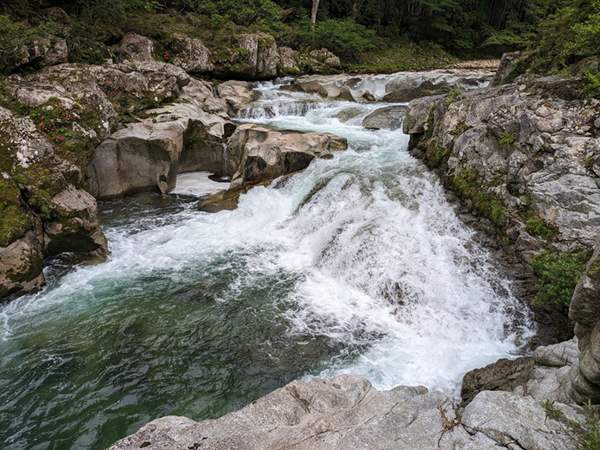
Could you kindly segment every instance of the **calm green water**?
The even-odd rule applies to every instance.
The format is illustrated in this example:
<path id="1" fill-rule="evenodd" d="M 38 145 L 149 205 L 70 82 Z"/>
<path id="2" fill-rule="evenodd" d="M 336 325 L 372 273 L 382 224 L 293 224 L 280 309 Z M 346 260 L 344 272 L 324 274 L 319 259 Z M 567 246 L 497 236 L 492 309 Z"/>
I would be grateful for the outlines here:
<path id="1" fill-rule="evenodd" d="M 328 377 L 345 372 L 369 378 L 377 388 L 387 389 L 400 384 L 422 384 L 456 393 L 464 372 L 518 352 L 517 338 L 526 339 L 530 325 L 525 316 L 516 327 L 514 311 L 523 307 L 508 292 L 509 283 L 496 271 L 486 252 L 471 242 L 471 232 L 459 222 L 436 181 L 406 152 L 407 138 L 399 131 L 369 131 L 361 127 L 361 116 L 342 124 L 334 117 L 353 103 L 326 104 L 311 96 L 280 92 L 265 84 L 265 100 L 243 119 L 297 129 L 335 132 L 348 137 L 352 148 L 330 160 L 317 161 L 280 188 L 256 188 L 243 198 L 238 210 L 211 215 L 197 212 L 197 198 L 141 194 L 133 198 L 100 204 L 100 219 L 113 253 L 105 264 L 71 266 L 65 261 L 56 261 L 46 269 L 49 285 L 43 292 L 0 307 L 0 447 L 4 449 L 102 449 L 154 419 L 169 414 L 184 415 L 195 420 L 220 417 L 297 378 Z M 362 117 L 376 106 L 363 106 Z M 297 106 L 312 101 L 311 110 Z"/>

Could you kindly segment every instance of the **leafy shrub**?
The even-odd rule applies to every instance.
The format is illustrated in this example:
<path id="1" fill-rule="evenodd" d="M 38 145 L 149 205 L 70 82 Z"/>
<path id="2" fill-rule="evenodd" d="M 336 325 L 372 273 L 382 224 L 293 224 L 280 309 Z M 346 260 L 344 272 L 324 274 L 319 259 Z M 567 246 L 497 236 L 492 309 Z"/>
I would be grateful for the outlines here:
<path id="1" fill-rule="evenodd" d="M 561 432 L 567 435 L 576 446 L 577 450 L 600 450 L 600 415 L 591 403 L 591 400 L 584 404 L 585 418 L 583 422 L 577 422 L 566 419 L 564 414 L 552 399 L 548 399 L 540 404 L 545 409 L 546 417 L 561 422 Z"/>
<path id="2" fill-rule="evenodd" d="M 538 217 L 533 217 L 526 220 L 525 224 L 528 231 L 535 235 L 540 236 L 545 239 L 550 239 L 556 234 L 556 230 L 548 225 L 542 218 Z"/>
<path id="3" fill-rule="evenodd" d="M 544 251 L 529 261 L 533 268 L 539 280 L 539 290 L 534 301 L 534 306 L 549 305 L 553 305 L 564 311 L 568 310 L 575 287 L 585 272 L 585 267 L 589 256 L 587 252 L 555 254 L 549 251 Z"/>
<path id="4" fill-rule="evenodd" d="M 341 20 L 334 20 L 332 19 L 316 23 L 314 27 L 314 31 L 311 30 L 311 25 L 308 19 L 299 24 L 299 32 L 297 37 L 299 44 L 316 48 L 324 47 L 332 51 L 337 54 L 348 56 L 352 56 L 355 52 L 361 52 L 370 50 L 375 48 L 375 30 L 370 30 L 351 19 Z"/>

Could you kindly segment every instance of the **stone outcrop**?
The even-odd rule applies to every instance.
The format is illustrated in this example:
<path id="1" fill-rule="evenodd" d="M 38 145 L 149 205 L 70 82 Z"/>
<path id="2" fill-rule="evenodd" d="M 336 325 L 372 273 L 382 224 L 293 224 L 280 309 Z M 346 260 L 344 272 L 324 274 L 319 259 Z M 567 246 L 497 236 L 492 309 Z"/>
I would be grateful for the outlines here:
<path id="1" fill-rule="evenodd" d="M 513 392 L 520 395 L 527 395 L 540 402 L 550 398 L 566 404 L 573 403 L 570 384 L 570 371 L 579 364 L 579 355 L 577 338 L 554 345 L 538 347 L 531 357 L 521 357 L 514 360 L 502 359 L 481 369 L 475 369 L 464 376 L 461 390 L 462 406 L 468 405 L 481 391 L 498 391 Z"/>
<path id="2" fill-rule="evenodd" d="M 151 117 L 114 133 L 95 149 L 94 158 L 88 166 L 85 189 L 97 198 L 102 199 L 126 196 L 139 191 L 156 189 L 164 194 L 175 188 L 177 173 L 202 170 L 222 174 L 224 165 L 223 141 L 235 126 L 231 123 L 217 116 L 208 114 L 199 106 L 191 104 L 176 104 L 145 112 Z"/>
<path id="3" fill-rule="evenodd" d="M 84 179 L 78 156 L 70 152 L 68 145 L 62 145 L 62 140 L 54 138 L 52 143 L 47 135 L 41 134 L 31 119 L 18 117 L 5 108 L 0 107 L 0 209 L 0 299 L 33 292 L 43 286 L 42 262 L 44 258 L 54 256 L 64 252 L 78 252 L 93 256 L 105 256 L 108 251 L 106 239 L 101 231 L 97 216 L 95 199 L 82 190 Z M 57 102 L 47 108 L 47 115 L 57 112 L 68 124 L 71 113 Z M 82 134 L 94 131 L 79 125 Z M 73 114 L 77 114 L 74 107 Z"/>
<path id="4" fill-rule="evenodd" d="M 315 92 L 329 98 L 338 98 L 343 100 L 366 101 L 384 100 L 390 102 L 408 102 L 414 99 L 422 97 L 449 93 L 457 86 L 462 92 L 483 87 L 492 80 L 493 74 L 485 70 L 471 71 L 447 69 L 449 70 L 436 70 L 425 72 L 401 72 L 390 75 L 352 75 L 344 74 L 333 76 L 310 75 L 301 77 L 286 89 L 308 92 Z"/>
<path id="5" fill-rule="evenodd" d="M 513 69 L 516 62 L 522 55 L 520 51 L 515 52 L 503 54 L 501 59 L 500 64 L 495 74 L 494 78 L 492 82 L 492 86 L 496 87 L 501 85 L 505 83 Z"/>
<path id="6" fill-rule="evenodd" d="M 115 55 L 115 62 L 119 63 L 126 60 L 132 62 L 149 62 L 154 61 L 155 45 L 149 38 L 133 33 L 127 33 L 119 43 L 110 48 Z"/>
<path id="7" fill-rule="evenodd" d="M 109 450 L 126 450 L 146 447 L 164 450 L 186 448 L 218 450 L 223 449 L 352 449 L 435 449 L 488 450 L 506 448 L 537 450 L 546 448 L 559 449 L 575 449 L 574 445 L 566 435 L 561 432 L 562 424 L 545 416 L 544 410 L 536 398 L 508 392 L 482 391 L 462 412 L 455 406 L 453 397 L 443 392 L 429 392 L 426 388 L 401 386 L 388 391 L 376 391 L 367 380 L 346 375 L 341 375 L 331 380 L 295 381 L 259 399 L 241 410 L 216 419 L 197 423 L 184 417 L 169 416 L 153 421 L 141 428 L 138 432 L 115 443 Z M 556 403 L 569 420 L 582 420 L 582 408 Z"/>
<path id="8" fill-rule="evenodd" d="M 386 129 L 395 130 L 401 128 L 407 108 L 406 106 L 390 106 L 388 107 L 381 108 L 366 116 L 363 120 L 363 126 L 368 129 Z"/>
<path id="9" fill-rule="evenodd" d="M 174 33 L 172 37 L 171 47 L 173 52 L 172 58 L 168 60 L 172 64 L 182 68 L 189 73 L 205 73 L 210 72 L 215 68 L 211 62 L 211 53 L 199 39 L 193 39 L 181 33 Z"/>
<path id="10" fill-rule="evenodd" d="M 224 142 L 236 129 L 230 118 L 238 109 L 257 98 L 249 82 L 228 82 L 217 88 L 210 83 L 193 79 L 180 67 L 152 60 L 103 66 L 64 64 L 46 68 L 25 78 L 12 74 L 4 84 L 4 92 L 11 97 L 0 98 L 2 102 L 13 109 L 28 108 L 35 120 L 18 117 L 7 109 L 0 109 L 0 168 L 3 177 L 0 181 L 0 205 L 3 205 L 0 223 L 0 298 L 31 292 L 43 285 L 42 260 L 65 252 L 79 252 L 90 256 L 107 255 L 107 244 L 98 224 L 95 198 L 112 198 L 148 188 L 166 192 L 174 187 L 176 174 L 187 171 L 208 170 L 221 175 L 225 169 Z M 142 119 L 125 127 L 118 125 L 119 119 L 136 114 Z M 179 102 L 166 106 L 160 106 L 175 99 Z"/>
<path id="11" fill-rule="evenodd" d="M 300 74 L 301 70 L 296 59 L 294 52 L 291 48 L 287 47 L 280 47 L 279 50 L 280 63 L 279 72 L 282 75 L 296 75 Z"/>
<path id="12" fill-rule="evenodd" d="M 514 245 L 515 250 L 527 260 L 544 249 L 566 252 L 592 248 L 600 226 L 600 165 L 600 141 L 594 137 L 600 125 L 596 110 L 600 104 L 598 100 L 573 100 L 577 95 L 578 80 L 522 76 L 513 84 L 491 89 L 467 92 L 462 95 L 419 99 L 411 102 L 404 123 L 404 132 L 411 134 L 411 151 L 438 172 L 445 185 L 459 196 L 467 207 L 490 220 L 491 227 L 500 230 Z"/>
<path id="13" fill-rule="evenodd" d="M 575 333 L 579 340 L 580 360 L 579 365 L 572 367 L 571 378 L 573 388 L 572 396 L 579 401 L 586 401 L 589 397 L 596 403 L 600 401 L 600 265 L 600 236 L 594 246 L 594 253 L 587 265 L 586 272 L 576 287 L 571 304 L 569 317 L 576 324 Z"/>
<path id="14" fill-rule="evenodd" d="M 240 50 L 232 49 L 219 56 L 213 54 L 214 66 L 214 74 L 220 77 L 234 78 L 253 79 L 251 80 L 273 78 L 278 75 L 281 62 L 280 53 L 274 39 L 271 35 L 264 33 L 257 33 L 255 34 L 242 34 L 238 36 L 238 46 Z"/>
<path id="15" fill-rule="evenodd" d="M 333 158 L 333 152 L 346 150 L 348 146 L 346 139 L 329 133 L 307 133 L 285 130 L 277 130 L 253 124 L 245 124 L 238 127 L 230 139 L 227 148 L 227 174 L 233 174 L 230 188 L 226 191 L 217 191 L 202 202 L 199 210 L 207 212 L 215 212 L 225 209 L 236 209 L 239 196 L 253 186 L 267 184 L 276 179 L 305 169 L 314 158 Z"/>

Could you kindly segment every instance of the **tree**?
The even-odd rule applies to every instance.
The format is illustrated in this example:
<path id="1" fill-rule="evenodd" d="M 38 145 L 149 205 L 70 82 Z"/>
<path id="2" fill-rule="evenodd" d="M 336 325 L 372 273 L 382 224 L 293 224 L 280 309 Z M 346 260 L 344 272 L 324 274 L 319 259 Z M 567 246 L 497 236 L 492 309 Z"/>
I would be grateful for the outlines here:
<path id="1" fill-rule="evenodd" d="M 311 19 L 311 30 L 314 31 L 314 25 L 316 22 L 319 3 L 320 0 L 313 0 L 312 4 Z"/>

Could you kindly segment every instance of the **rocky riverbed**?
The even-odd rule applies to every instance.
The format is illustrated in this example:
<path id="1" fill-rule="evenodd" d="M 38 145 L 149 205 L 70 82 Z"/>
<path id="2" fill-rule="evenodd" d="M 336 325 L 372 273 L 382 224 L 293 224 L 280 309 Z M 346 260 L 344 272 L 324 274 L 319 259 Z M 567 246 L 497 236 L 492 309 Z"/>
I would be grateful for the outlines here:
<path id="1" fill-rule="evenodd" d="M 25 77 L 12 75 L 3 83 L 0 113 L 4 225 L 0 245 L 0 297 L 16 301 L 2 309 L 5 370 L 17 381 L 40 371 L 39 388 L 32 382 L 2 385 L 11 399 L 2 412 L 8 448 L 33 445 L 20 411 L 34 408 L 26 399 L 38 397 L 51 408 L 71 408 L 105 390 L 118 392 L 111 409 L 127 408 L 117 436 L 102 431 L 109 421 L 97 427 L 70 413 L 63 424 L 76 448 L 104 447 L 157 416 L 180 412 L 199 418 L 223 418 L 198 422 L 174 415 L 155 420 L 111 448 L 396 448 L 574 448 L 557 421 L 547 419 L 540 402 L 553 397 L 569 419 L 583 420 L 582 410 L 575 402 L 600 398 L 597 340 L 599 290 L 597 269 L 599 213 L 597 100 L 581 100 L 580 80 L 523 76 L 513 84 L 489 89 L 490 71 L 459 69 L 389 75 L 315 75 L 260 85 L 248 81 L 206 82 L 189 75 L 202 72 L 241 73 L 255 79 L 275 76 L 295 59 L 282 48 L 258 46 L 261 37 L 244 37 L 250 63 L 222 62 L 217 69 L 201 44 L 181 35 L 178 56 L 168 63 L 155 61 L 150 39 L 128 35 L 113 49 L 117 59 L 103 66 L 80 66 L 49 60 L 46 68 Z M 596 250 L 576 291 L 571 312 L 578 340 L 537 348 L 531 357 L 513 359 L 528 349 L 534 327 L 527 305 L 513 295 L 509 276 L 485 247 L 504 251 L 529 276 L 527 260 L 542 251 Z M 182 372 L 170 370 L 164 355 L 178 345 L 152 334 L 141 311 L 113 322 L 82 305 L 119 312 L 116 301 L 136 309 L 136 288 L 157 300 L 146 307 L 160 308 L 173 297 L 174 317 L 191 317 L 183 302 L 205 298 L 207 318 L 216 324 L 233 314 L 248 334 L 230 338 L 227 329 L 193 321 L 184 327 L 167 323 L 156 327 L 180 341 L 190 327 L 203 335 L 188 347 L 225 356 L 225 366 L 210 356 L 196 368 L 197 351 L 181 351 Z M 119 220 L 102 233 L 96 201 L 100 200 L 107 216 L 112 200 L 151 190 L 166 196 L 176 187 L 178 174 L 201 170 L 232 182 L 200 203 L 201 213 L 190 199 L 169 207 L 155 228 L 144 221 L 150 210 L 135 216 L 132 233 Z M 200 390 L 195 373 L 211 373 L 210 384 L 233 378 L 239 364 L 257 377 L 219 389 L 202 386 L 208 407 L 180 408 L 179 404 L 193 404 L 195 391 L 165 408 L 153 385 L 164 373 L 171 390 L 182 378 Z M 117 341 L 107 353 L 97 349 L 97 334 L 84 332 L 84 342 L 59 324 L 76 320 L 67 305 L 76 305 L 78 319 L 109 336 L 111 327 L 148 351 L 151 359 L 131 357 Z M 479 239 L 459 218 L 434 179 L 404 148 L 409 145 L 400 127 L 410 136 L 411 153 L 433 170 L 488 239 Z M 113 375 L 109 364 L 98 372 L 89 393 L 76 366 L 95 374 L 92 361 L 119 356 L 132 365 Z M 30 341 L 48 341 L 49 361 L 67 361 L 44 369 L 30 351 Z M 113 253 L 103 265 L 56 269 L 60 254 L 100 263 L 111 249 Z M 118 383 L 122 376 L 142 385 L 132 398 Z M 244 313 L 219 310 L 233 298 L 244 298 Z M 66 401 L 54 397 L 52 377 L 63 377 Z M 38 335 L 28 330 L 27 320 L 45 313 Z M 151 407 L 140 416 L 130 410 L 154 394 Z M 324 51 L 313 57 L 334 68 L 334 56 Z M 248 339 L 257 343 L 248 360 L 241 344 Z M 27 295 L 44 287 L 44 259 L 51 286 L 35 296 Z M 164 280 L 185 279 L 174 295 Z M 52 431 L 39 422 L 45 440 L 53 441 Z M 257 323 L 245 328 L 245 319 L 256 316 Z M 13 350 L 22 346 L 28 356 L 20 357 Z M 222 400 L 239 392 L 241 400 Z"/>

